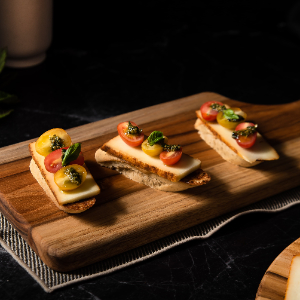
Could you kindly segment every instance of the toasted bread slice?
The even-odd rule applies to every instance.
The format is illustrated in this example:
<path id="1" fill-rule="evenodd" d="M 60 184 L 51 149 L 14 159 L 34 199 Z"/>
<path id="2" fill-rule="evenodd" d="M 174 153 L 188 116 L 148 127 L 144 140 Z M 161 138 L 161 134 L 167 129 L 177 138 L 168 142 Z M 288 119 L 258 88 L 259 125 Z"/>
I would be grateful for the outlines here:
<path id="1" fill-rule="evenodd" d="M 74 203 L 64 204 L 66 205 L 60 205 L 57 200 L 55 196 L 49 187 L 38 167 L 33 159 L 32 159 L 30 163 L 30 170 L 33 176 L 44 190 L 46 194 L 53 202 L 59 209 L 65 212 L 74 214 L 75 213 L 80 213 L 90 208 L 95 204 L 96 200 L 94 197 L 89 199 L 82 200 Z"/>
<path id="2" fill-rule="evenodd" d="M 195 129 L 197 129 L 200 136 L 207 144 L 220 154 L 221 157 L 230 163 L 244 167 L 252 167 L 264 161 L 275 160 L 279 158 L 279 156 L 275 149 L 268 144 L 258 132 L 257 135 L 257 140 L 254 146 L 249 149 L 245 149 L 238 146 L 235 140 L 231 138 L 232 131 L 225 128 L 215 122 L 208 122 L 203 119 L 200 111 L 196 111 L 197 117 L 198 117 L 194 125 Z"/>
<path id="3" fill-rule="evenodd" d="M 46 171 L 41 161 L 40 155 L 36 152 L 35 147 L 35 143 L 30 143 L 29 147 L 32 157 L 30 164 L 30 170 L 35 179 L 36 179 L 47 195 L 53 202 L 58 208 L 68 213 L 80 213 L 88 209 L 94 205 L 96 201 L 95 196 L 100 193 L 100 189 L 97 184 L 96 187 L 92 184 L 90 185 L 94 187 L 93 195 L 86 198 L 87 199 L 82 199 L 74 192 L 78 189 L 66 193 L 62 193 L 58 188 L 54 182 L 53 178 L 53 174 Z M 63 194 L 68 194 L 69 198 L 65 203 L 62 200 Z M 89 175 L 90 182 L 87 182 L 88 185 L 94 181 L 88 170 L 86 166 L 85 167 Z M 76 198 L 77 196 L 78 200 L 72 200 Z"/>
<path id="4" fill-rule="evenodd" d="M 157 157 L 153 157 L 146 154 L 142 151 L 141 147 L 132 147 L 123 142 L 120 136 L 118 135 L 104 144 L 101 149 L 115 157 L 117 157 L 131 165 L 139 169 L 159 175 L 159 176 L 174 182 L 180 181 L 184 177 L 190 173 L 200 168 L 201 162 L 200 160 L 183 153 L 179 161 L 176 165 L 168 166 L 164 165 L 161 160 Z"/>
<path id="5" fill-rule="evenodd" d="M 101 149 L 98 149 L 95 154 L 95 159 L 101 166 L 115 170 L 122 174 L 128 178 L 137 182 L 158 190 L 172 192 L 177 192 L 181 191 L 198 186 L 203 185 L 210 181 L 210 176 L 200 168 L 197 169 L 190 174 L 186 176 L 179 181 L 171 181 L 166 178 L 162 177 L 155 173 L 152 173 L 149 169 L 151 168 L 145 168 L 139 163 L 137 167 L 133 165 L 127 161 L 106 152 Z"/>

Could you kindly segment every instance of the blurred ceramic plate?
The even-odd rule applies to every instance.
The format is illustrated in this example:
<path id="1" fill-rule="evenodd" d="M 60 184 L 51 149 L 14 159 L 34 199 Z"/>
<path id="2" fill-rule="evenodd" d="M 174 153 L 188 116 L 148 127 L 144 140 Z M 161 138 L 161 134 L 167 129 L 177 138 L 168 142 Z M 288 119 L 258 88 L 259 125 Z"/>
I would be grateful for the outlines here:
<path id="1" fill-rule="evenodd" d="M 276 299 L 280 300 L 284 300 L 287 283 L 291 262 L 294 255 L 300 254 L 300 238 L 291 244 L 283 251 L 280 254 L 272 263 L 267 270 L 264 275 L 259 286 L 256 296 L 256 300 L 272 300 Z"/>

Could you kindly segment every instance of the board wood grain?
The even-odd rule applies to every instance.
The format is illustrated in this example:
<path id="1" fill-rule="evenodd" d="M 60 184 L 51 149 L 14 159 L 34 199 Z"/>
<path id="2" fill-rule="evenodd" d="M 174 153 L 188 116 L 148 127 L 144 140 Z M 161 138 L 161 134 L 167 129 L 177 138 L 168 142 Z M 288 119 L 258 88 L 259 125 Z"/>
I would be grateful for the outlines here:
<path id="1" fill-rule="evenodd" d="M 78 268 L 121 253 L 227 213 L 299 185 L 300 161 L 300 101 L 287 104 L 270 106 L 262 105 L 253 105 L 232 100 L 218 94 L 206 92 L 103 120 L 67 130 L 74 142 L 80 141 L 88 167 L 101 188 L 101 192 L 94 207 L 79 215 L 69 215 L 57 209 L 47 197 L 29 171 L 30 158 L 27 141 L 0 149 L 0 210 L 14 226 L 47 265 L 58 271 L 66 271 Z M 136 183 L 113 171 L 102 168 L 95 162 L 94 154 L 102 144 L 117 134 L 117 123 L 130 119 L 140 125 L 146 134 L 159 129 L 169 138 L 170 143 L 178 143 L 182 145 L 185 152 L 201 160 L 203 169 L 211 175 L 212 180 L 206 185 L 178 193 L 161 192 Z M 259 130 L 276 149 L 281 157 L 278 161 L 265 162 L 252 168 L 242 168 L 226 162 L 200 138 L 194 127 L 196 119 L 195 111 L 206 101 L 221 101 L 241 108 L 248 113 L 249 119 L 259 124 Z M 285 118 L 289 114 L 289 123 Z"/>
<path id="2" fill-rule="evenodd" d="M 284 300 L 291 263 L 293 256 L 300 254 L 300 238 L 284 249 L 272 263 L 267 270 L 264 275 L 259 286 L 256 296 L 256 300 Z"/>

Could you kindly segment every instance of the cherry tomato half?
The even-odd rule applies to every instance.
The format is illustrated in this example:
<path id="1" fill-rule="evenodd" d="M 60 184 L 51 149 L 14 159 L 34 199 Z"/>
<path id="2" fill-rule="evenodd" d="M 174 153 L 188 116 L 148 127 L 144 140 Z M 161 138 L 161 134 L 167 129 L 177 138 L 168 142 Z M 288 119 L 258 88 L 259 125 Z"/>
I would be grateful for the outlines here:
<path id="1" fill-rule="evenodd" d="M 160 153 L 160 158 L 162 162 L 166 165 L 172 165 L 178 162 L 180 159 L 182 155 L 182 148 L 179 149 L 181 150 L 175 151 L 164 151 Z"/>
<path id="2" fill-rule="evenodd" d="M 249 148 L 253 146 L 257 138 L 257 132 L 254 133 L 249 135 L 250 136 L 245 136 L 239 135 L 237 139 L 236 140 L 239 146 L 243 148 Z M 254 126 L 256 125 L 250 122 L 243 122 L 236 127 L 235 131 L 247 129 L 246 128 L 249 126 Z"/>
<path id="3" fill-rule="evenodd" d="M 135 147 L 141 145 L 144 140 L 144 133 L 142 132 L 136 135 L 132 134 L 127 134 L 127 131 L 129 123 L 128 121 L 127 121 L 119 124 L 118 123 L 117 129 L 120 136 L 125 143 L 130 146 Z M 134 126 L 138 126 L 134 122 L 130 121 L 130 123 Z"/>
<path id="4" fill-rule="evenodd" d="M 217 122 L 222 126 L 229 129 L 234 130 L 238 124 L 244 122 L 248 115 L 239 108 L 230 108 L 234 113 L 240 117 L 240 119 L 234 120 L 230 120 L 225 117 L 223 112 L 221 110 L 217 115 Z"/>
<path id="5" fill-rule="evenodd" d="M 38 139 L 35 144 L 36 151 L 42 156 L 46 156 L 57 149 L 64 147 L 68 147 L 70 146 L 72 142 L 70 137 L 66 131 L 60 128 L 56 128 L 49 130 L 42 134 Z"/>
<path id="6" fill-rule="evenodd" d="M 163 145 L 159 143 L 157 143 L 152 146 L 148 143 L 148 139 L 146 139 L 142 144 L 142 148 L 143 152 L 150 156 L 159 156 L 160 154 L 163 150 Z M 164 143 L 168 144 L 168 138 L 164 136 Z"/>
<path id="7" fill-rule="evenodd" d="M 87 172 L 85 168 L 79 165 L 73 164 L 62 168 L 54 174 L 54 180 L 57 185 L 61 190 L 65 191 L 72 190 L 77 188 L 86 180 Z"/>
<path id="8" fill-rule="evenodd" d="M 62 168 L 62 158 L 61 160 L 62 154 L 62 149 L 68 149 L 68 147 L 64 147 L 64 148 L 56 150 L 52 152 L 45 157 L 44 162 L 45 167 L 48 172 L 55 173 Z M 82 152 L 81 151 L 77 159 L 69 163 L 72 164 L 83 165 L 84 163 L 84 157 Z"/>
<path id="9" fill-rule="evenodd" d="M 212 121 L 216 120 L 216 119 L 218 112 L 217 110 L 211 108 L 210 106 L 213 104 L 220 104 L 218 105 L 223 106 L 224 104 L 220 102 L 212 101 L 210 101 L 203 104 L 200 109 L 203 119 L 207 121 Z"/>

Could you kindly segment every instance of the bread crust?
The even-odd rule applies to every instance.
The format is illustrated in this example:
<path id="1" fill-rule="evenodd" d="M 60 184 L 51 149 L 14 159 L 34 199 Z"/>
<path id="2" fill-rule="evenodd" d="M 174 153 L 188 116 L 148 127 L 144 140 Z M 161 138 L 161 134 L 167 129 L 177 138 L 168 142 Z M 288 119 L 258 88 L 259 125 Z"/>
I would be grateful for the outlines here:
<path id="1" fill-rule="evenodd" d="M 211 178 L 206 172 L 201 169 L 199 169 L 195 171 L 181 179 L 181 182 L 183 182 L 190 185 L 191 186 L 199 186 L 205 184 L 211 180 Z"/>
<path id="2" fill-rule="evenodd" d="M 96 201 L 95 197 L 93 197 L 75 202 L 62 205 L 59 203 L 55 195 L 55 192 L 51 189 L 51 185 L 46 179 L 45 174 L 43 170 L 39 165 L 39 163 L 35 155 L 35 142 L 29 144 L 29 148 L 32 158 L 30 164 L 30 170 L 33 176 L 38 182 L 45 192 L 46 194 L 59 209 L 65 212 L 74 214 L 83 212 L 90 208 L 94 205 Z M 51 183 L 54 184 L 56 183 Z"/>
<path id="3" fill-rule="evenodd" d="M 202 185 L 206 184 L 211 179 L 209 175 L 201 169 L 195 171 L 181 180 L 176 182 L 171 181 L 166 178 L 162 177 L 157 174 L 153 173 L 149 170 L 134 166 L 123 159 L 106 152 L 101 148 L 96 151 L 95 156 L 96 161 L 102 166 L 108 168 L 115 170 L 124 175 L 128 178 L 142 184 L 146 185 L 150 187 L 161 191 L 172 192 L 177 192 Z"/>

